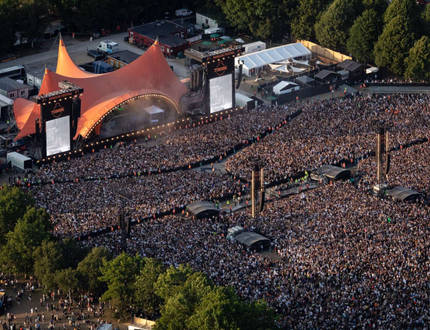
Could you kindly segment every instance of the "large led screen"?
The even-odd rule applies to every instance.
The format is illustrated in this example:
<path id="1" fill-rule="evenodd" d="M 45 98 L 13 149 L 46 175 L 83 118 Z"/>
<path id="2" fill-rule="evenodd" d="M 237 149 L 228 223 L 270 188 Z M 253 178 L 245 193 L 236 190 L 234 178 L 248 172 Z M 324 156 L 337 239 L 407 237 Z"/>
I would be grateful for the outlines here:
<path id="1" fill-rule="evenodd" d="M 210 97 L 210 113 L 212 113 L 232 108 L 233 104 L 232 77 L 232 74 L 222 76 L 215 78 L 209 79 Z"/>
<path id="2" fill-rule="evenodd" d="M 47 121 L 46 124 L 46 150 L 47 156 L 53 155 L 58 153 L 70 151 L 70 116 L 65 116 L 60 118 Z"/>

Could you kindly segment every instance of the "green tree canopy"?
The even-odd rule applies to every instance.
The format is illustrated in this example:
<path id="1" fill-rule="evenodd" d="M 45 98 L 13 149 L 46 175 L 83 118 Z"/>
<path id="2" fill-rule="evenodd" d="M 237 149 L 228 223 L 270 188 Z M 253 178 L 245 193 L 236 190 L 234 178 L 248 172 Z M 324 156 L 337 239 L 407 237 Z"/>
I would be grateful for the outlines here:
<path id="1" fill-rule="evenodd" d="M 363 0 L 363 4 L 365 9 L 371 9 L 375 11 L 381 16 L 385 13 L 386 9 L 387 9 L 388 3 L 386 0 Z"/>
<path id="2" fill-rule="evenodd" d="M 374 47 L 381 32 L 382 20 L 376 11 L 372 9 L 368 9 L 363 12 L 363 14 L 356 19 L 350 31 L 350 35 L 347 42 L 347 48 L 349 53 L 360 62 L 365 63 L 372 62 L 374 58 L 373 53 Z"/>
<path id="3" fill-rule="evenodd" d="M 403 18 L 408 20 L 410 24 L 414 24 L 411 26 L 415 27 L 414 23 L 419 21 L 420 10 L 415 0 L 392 0 L 385 12 L 384 17 L 384 23 L 387 24 L 393 19 L 398 16 L 402 16 Z"/>
<path id="4" fill-rule="evenodd" d="M 424 30 L 424 34 L 430 35 L 430 6 L 428 5 L 427 5 L 422 12 L 422 21 L 425 28 Z"/>
<path id="5" fill-rule="evenodd" d="M 179 279 L 174 285 L 172 281 L 167 281 L 172 284 L 173 292 L 168 296 L 164 296 L 165 302 L 161 311 L 161 316 L 157 321 L 156 329 L 189 329 L 189 320 L 192 316 L 204 297 L 209 294 L 212 289 L 212 284 L 210 283 L 205 275 L 199 272 L 189 273 L 183 271 L 175 273 L 187 276 L 184 282 L 182 282 L 182 278 L 175 276 L 169 276 L 169 280 L 173 280 L 174 278 Z M 173 275 L 171 271 L 169 275 Z M 183 268 L 184 271 L 187 268 Z"/>
<path id="6" fill-rule="evenodd" d="M 28 209 L 24 215 L 15 226 L 14 230 L 6 234 L 7 242 L 3 247 L 1 253 L 1 259 L 3 268 L 15 273 L 26 274 L 32 274 L 34 262 L 33 252 L 43 241 L 51 238 L 51 234 L 47 231 L 50 227 L 49 217 L 44 209 L 36 209 L 32 207 Z"/>
<path id="7" fill-rule="evenodd" d="M 106 284 L 99 279 L 102 275 L 101 270 L 102 264 L 110 259 L 110 254 L 106 248 L 102 247 L 94 247 L 82 261 L 78 264 L 77 268 L 80 281 L 80 285 L 82 289 L 87 291 L 97 296 L 101 296 L 106 289 L 107 288 Z"/>
<path id="8" fill-rule="evenodd" d="M 144 266 L 140 273 L 137 277 L 135 287 L 135 307 L 138 311 L 142 311 L 146 316 L 152 319 L 159 315 L 160 305 L 162 302 L 161 298 L 155 294 L 155 284 L 159 276 L 164 272 L 165 268 L 162 263 L 158 260 L 150 258 L 144 258 Z"/>
<path id="9" fill-rule="evenodd" d="M 430 81 L 430 40 L 428 36 L 423 36 L 416 42 L 409 52 L 409 56 L 406 60 L 406 68 L 405 77 L 415 80 L 421 80 Z"/>
<path id="10" fill-rule="evenodd" d="M 133 304 L 134 292 L 134 286 L 137 275 L 139 274 L 143 265 L 143 259 L 137 255 L 133 256 L 123 253 L 110 261 L 104 260 L 101 269 L 102 277 L 101 275 L 100 280 L 106 283 L 108 288 L 102 296 L 102 300 L 110 302 L 112 306 L 117 309 L 118 316 L 125 316 Z"/>
<path id="11" fill-rule="evenodd" d="M 180 264 L 178 268 L 171 266 L 162 274 L 158 278 L 157 282 L 155 284 L 155 293 L 165 301 L 167 301 L 169 297 L 174 295 L 181 290 L 185 282 L 190 275 L 193 274 L 193 271 L 189 265 L 184 265 Z"/>
<path id="12" fill-rule="evenodd" d="M 217 287 L 203 274 L 199 272 L 195 273 L 188 275 L 187 279 L 182 286 L 175 286 L 175 291 L 167 300 L 161 311 L 161 317 L 157 320 L 156 329 L 193 329 L 198 330 L 229 329 L 275 329 L 273 312 L 264 302 L 247 303 L 239 299 L 232 288 Z"/>
<path id="13" fill-rule="evenodd" d="M 33 199 L 27 194 L 17 187 L 3 186 L 0 192 L 0 244 L 4 244 L 6 241 L 5 235 L 10 231 L 14 230 L 15 225 L 19 219 L 26 213 L 27 207 L 30 207 L 34 205 Z"/>
<path id="14" fill-rule="evenodd" d="M 241 301 L 232 288 L 219 287 L 215 287 L 203 297 L 192 316 L 188 319 L 187 323 L 188 329 L 262 329 L 275 329 L 276 327 L 274 323 L 275 315 L 273 311 L 267 307 L 265 303 L 260 301 L 252 303 L 248 303 Z"/>
<path id="15" fill-rule="evenodd" d="M 401 16 L 397 16 L 390 21 L 385 27 L 376 44 L 374 52 L 376 65 L 386 68 L 393 73 L 399 76 L 403 76 L 405 69 L 405 60 L 414 42 L 414 35 L 411 30 L 410 24 L 407 19 Z"/>
<path id="16" fill-rule="evenodd" d="M 297 39 L 311 40 L 316 41 L 314 25 L 318 21 L 321 15 L 327 7 L 331 0 L 300 0 L 297 12 L 297 14 L 293 20 L 291 26 L 292 35 Z"/>
<path id="17" fill-rule="evenodd" d="M 55 276 L 56 271 L 62 269 L 64 262 L 61 246 L 57 242 L 53 241 L 48 241 L 44 240 L 40 246 L 36 248 L 33 255 L 34 259 L 34 273 L 37 278 L 41 283 L 44 286 L 45 290 L 51 290 L 57 287 Z"/>
<path id="18" fill-rule="evenodd" d="M 62 250 L 61 254 L 68 257 L 64 259 L 63 269 L 64 268 L 72 267 L 70 268 L 76 268 L 81 261 L 87 256 L 89 249 L 81 247 L 76 240 L 67 238 L 60 241 L 60 246 Z"/>
<path id="19" fill-rule="evenodd" d="M 321 16 L 319 21 L 315 25 L 315 31 L 318 42 L 323 46 L 334 50 L 345 51 L 349 28 L 351 27 L 355 19 L 361 12 L 361 2 L 358 0 L 335 0 L 326 10 Z"/>
<path id="20" fill-rule="evenodd" d="M 59 270 L 55 273 L 55 281 L 57 285 L 57 287 L 65 293 L 69 293 L 70 294 L 75 292 L 80 288 L 79 283 L 78 274 L 77 270 L 74 269 L 69 267 L 65 269 Z"/>
<path id="21" fill-rule="evenodd" d="M 256 38 L 264 40 L 272 39 L 282 37 L 282 35 L 290 31 L 290 22 L 295 15 L 299 0 L 216 0 L 216 4 L 220 7 L 230 25 L 237 30 L 243 32 L 250 32 Z"/>

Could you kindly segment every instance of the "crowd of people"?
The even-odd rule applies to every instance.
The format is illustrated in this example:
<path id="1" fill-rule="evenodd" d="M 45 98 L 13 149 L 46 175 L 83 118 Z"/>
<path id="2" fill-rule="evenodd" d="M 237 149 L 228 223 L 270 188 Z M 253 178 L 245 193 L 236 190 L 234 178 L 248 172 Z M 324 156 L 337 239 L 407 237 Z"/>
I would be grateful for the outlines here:
<path id="1" fill-rule="evenodd" d="M 203 271 L 218 284 L 232 286 L 246 299 L 265 299 L 281 316 L 279 325 L 283 327 L 329 328 L 372 327 L 419 327 L 429 322 L 430 262 L 428 258 L 429 207 L 421 204 L 394 203 L 368 193 L 369 187 L 374 184 L 372 156 L 358 163 L 361 180 L 327 184 L 316 189 L 267 203 L 261 216 L 252 219 L 248 209 L 210 219 L 189 219 L 177 214 L 164 217 L 150 216 L 200 200 L 216 200 L 225 195 L 246 195 L 248 187 L 240 178 L 249 180 L 252 166 L 256 156 L 265 163 L 266 182 L 288 177 L 302 171 L 371 153 L 375 148 L 377 119 L 392 123 L 390 146 L 404 145 L 413 140 L 429 136 L 430 97 L 425 95 L 398 95 L 393 96 L 358 96 L 329 99 L 315 103 L 303 102 L 281 107 L 260 106 L 256 109 L 239 112 L 215 122 L 170 132 L 148 142 L 125 143 L 80 158 L 45 165 L 30 179 L 53 180 L 52 184 L 28 186 L 38 205 L 47 208 L 54 226 L 54 232 L 60 236 L 76 236 L 118 224 L 118 209 L 123 208 L 135 219 L 150 217 L 132 227 L 126 246 L 128 252 L 158 258 L 170 266 L 188 263 L 197 270 Z M 428 146 L 428 142 L 408 148 L 402 148 L 392 153 L 392 168 L 389 175 L 392 182 L 426 191 L 429 177 L 427 168 Z M 271 133 L 237 152 L 226 161 L 227 175 L 214 170 L 188 169 L 150 175 L 140 175 L 140 170 L 174 168 L 218 156 L 247 139 L 255 137 L 270 127 Z M 271 252 L 264 254 L 257 253 L 226 239 L 228 229 L 237 225 L 260 233 L 271 239 Z M 82 241 L 85 246 L 105 246 L 116 252 L 124 247 L 121 231 L 113 231 Z M 84 177 L 99 179 L 59 183 L 54 181 Z M 302 110 L 301 114 L 289 122 L 283 120 L 296 110 Z M 129 177 L 110 177 L 121 173 L 134 173 Z"/>
<path id="2" fill-rule="evenodd" d="M 101 180 L 34 186 L 30 188 L 38 206 L 46 208 L 51 217 L 54 228 L 54 233 L 59 236 L 78 236 L 106 228 L 119 225 L 119 211 L 123 211 L 133 219 L 137 220 L 177 208 L 182 208 L 193 202 L 201 200 L 216 200 L 223 196 L 238 195 L 247 188 L 244 184 L 228 175 L 212 171 L 203 171 L 196 169 L 187 171 L 179 171 L 145 177 L 141 176 L 120 178 L 106 181 Z"/>
<path id="3" fill-rule="evenodd" d="M 429 142 L 424 143 L 400 150 L 390 152 L 390 164 L 387 178 L 383 180 L 391 186 L 402 186 L 406 188 L 413 189 L 421 193 L 429 195 L 430 189 L 430 184 L 428 180 L 430 177 L 430 170 L 429 163 L 430 155 Z M 359 164 L 359 170 L 362 175 L 362 181 L 364 187 L 376 182 L 376 161 L 374 157 L 361 161 Z"/>
<path id="4" fill-rule="evenodd" d="M 403 95 L 385 96 L 377 95 L 371 96 L 370 95 L 329 99 L 315 103 L 302 103 L 300 107 L 303 111 L 301 115 L 265 139 L 237 153 L 227 161 L 226 169 L 235 175 L 249 180 L 254 155 L 258 154 L 265 164 L 266 177 L 270 181 L 284 178 L 301 171 L 315 169 L 325 164 L 333 164 L 343 160 L 350 160 L 367 154 L 375 150 L 376 140 L 376 132 L 375 121 L 383 120 L 393 125 L 390 132 L 391 140 L 393 145 L 401 145 L 416 139 L 428 136 L 428 130 L 430 126 L 430 95 Z"/>
<path id="5" fill-rule="evenodd" d="M 292 111 L 283 106 L 276 107 L 266 106 L 261 106 L 254 109 L 238 111 L 230 115 L 219 116 L 214 122 L 208 123 L 202 121 L 192 124 L 188 124 L 190 128 L 172 129 L 155 136 L 150 136 L 149 141 L 139 141 L 128 143 L 118 143 L 113 150 L 109 148 L 64 162 L 59 162 L 43 165 L 38 173 L 31 179 L 35 181 L 72 180 L 78 178 L 119 176 L 137 171 L 166 170 L 204 161 L 221 156 L 231 149 L 249 139 L 253 138 L 287 118 Z"/>
<path id="6" fill-rule="evenodd" d="M 428 209 L 415 204 L 396 204 L 363 192 L 347 182 L 328 185 L 289 198 L 268 203 L 261 216 L 253 219 L 249 215 L 249 210 L 230 215 L 223 215 L 220 219 L 185 220 L 180 217 L 169 217 L 151 220 L 133 228 L 127 243 L 128 252 L 161 259 L 167 264 L 176 265 L 187 262 L 194 268 L 203 271 L 218 284 L 232 286 L 246 299 L 264 299 L 281 314 L 280 326 L 288 328 L 300 327 L 313 328 L 352 328 L 356 327 L 399 328 L 419 327 L 430 322 L 429 304 L 430 274 L 429 245 L 427 238 L 430 233 Z M 228 227 L 241 225 L 247 230 L 258 232 L 270 238 L 273 252 L 266 254 L 256 253 L 226 239 Z M 111 233 L 84 243 L 91 246 L 100 245 L 116 250 L 121 241 L 118 233 Z"/>
<path id="7" fill-rule="evenodd" d="M 59 290 L 48 293 L 43 293 L 38 290 L 38 282 L 31 278 L 24 281 L 19 281 L 8 276 L 2 273 L 0 279 L 2 286 L 10 296 L 14 306 L 14 312 L 9 311 L 5 312 L 0 321 L 2 330 L 35 329 L 82 329 L 95 330 L 100 325 L 104 323 L 103 317 L 105 309 L 105 304 L 87 295 L 82 295 L 75 297 L 71 297 L 60 292 Z"/>

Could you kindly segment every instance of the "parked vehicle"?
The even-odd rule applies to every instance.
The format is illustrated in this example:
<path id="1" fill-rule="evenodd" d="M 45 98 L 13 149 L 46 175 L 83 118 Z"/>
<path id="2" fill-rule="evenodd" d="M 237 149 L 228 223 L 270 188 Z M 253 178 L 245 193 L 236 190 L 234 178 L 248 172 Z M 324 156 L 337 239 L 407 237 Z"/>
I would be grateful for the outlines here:
<path id="1" fill-rule="evenodd" d="M 190 16 L 193 12 L 191 10 L 183 8 L 184 9 L 179 9 L 175 11 L 175 15 L 178 17 L 183 17 Z"/>
<path id="2" fill-rule="evenodd" d="M 87 49 L 87 55 L 94 58 L 96 60 L 102 60 L 105 56 L 105 55 L 97 50 L 93 49 L 89 49 L 88 51 Z"/>
<path id="3" fill-rule="evenodd" d="M 105 54 L 111 54 L 119 50 L 119 44 L 115 42 L 109 40 L 105 40 L 100 42 L 97 48 L 98 51 Z"/>

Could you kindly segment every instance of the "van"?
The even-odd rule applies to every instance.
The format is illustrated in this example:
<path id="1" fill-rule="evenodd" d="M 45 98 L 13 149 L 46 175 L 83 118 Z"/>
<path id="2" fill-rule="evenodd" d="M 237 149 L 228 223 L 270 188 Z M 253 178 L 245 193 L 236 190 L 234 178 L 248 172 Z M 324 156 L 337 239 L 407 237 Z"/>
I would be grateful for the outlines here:
<path id="1" fill-rule="evenodd" d="M 115 42 L 108 40 L 103 40 L 105 41 L 101 41 L 98 46 L 97 49 L 99 52 L 107 54 L 111 54 L 118 51 L 119 47 L 119 44 Z"/>

